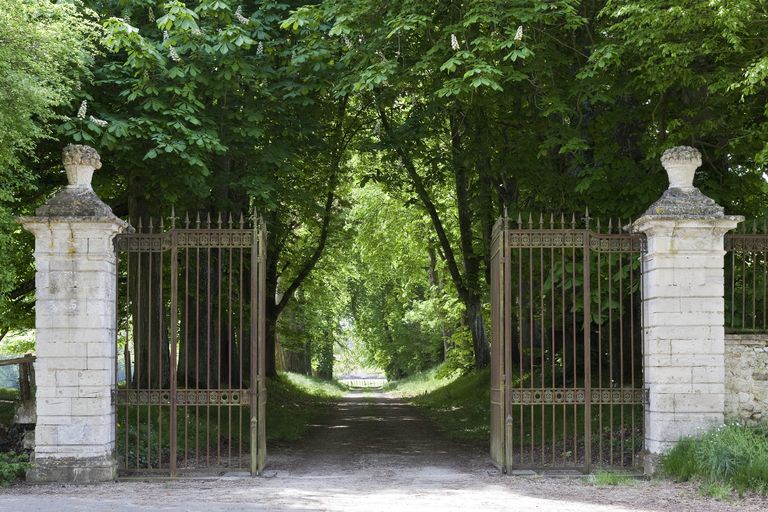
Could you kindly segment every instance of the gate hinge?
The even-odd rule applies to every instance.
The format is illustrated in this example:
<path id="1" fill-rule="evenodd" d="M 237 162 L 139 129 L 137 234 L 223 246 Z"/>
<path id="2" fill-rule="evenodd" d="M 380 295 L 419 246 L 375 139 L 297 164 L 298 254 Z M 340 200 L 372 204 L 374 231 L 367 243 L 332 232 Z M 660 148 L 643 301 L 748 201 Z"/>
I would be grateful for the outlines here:
<path id="1" fill-rule="evenodd" d="M 643 394 L 644 396 L 644 405 L 647 407 L 651 406 L 650 405 L 650 388 L 646 387 Z"/>
<path id="2" fill-rule="evenodd" d="M 116 405 L 117 397 L 117 391 L 116 389 L 112 389 L 110 394 L 111 402 L 110 401 L 112 407 Z"/>

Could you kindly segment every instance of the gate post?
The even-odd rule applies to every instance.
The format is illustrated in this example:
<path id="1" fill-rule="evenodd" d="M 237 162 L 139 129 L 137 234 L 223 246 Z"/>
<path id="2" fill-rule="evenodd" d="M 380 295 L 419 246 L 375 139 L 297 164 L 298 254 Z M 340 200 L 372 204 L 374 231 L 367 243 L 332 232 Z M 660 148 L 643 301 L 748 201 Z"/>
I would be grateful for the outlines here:
<path id="1" fill-rule="evenodd" d="M 68 144 L 63 151 L 63 161 L 69 184 L 35 212 L 36 216 L 17 219 L 35 238 L 36 292 L 36 406 L 37 418 L 33 464 L 26 477 L 33 482 L 69 482 L 82 483 L 110 480 L 116 478 L 115 443 L 115 408 L 111 397 L 115 382 L 116 346 L 116 256 L 112 242 L 114 235 L 128 228 L 128 224 L 116 217 L 91 189 L 92 171 L 101 167 L 100 157 L 92 147 Z"/>
<path id="2" fill-rule="evenodd" d="M 724 234 L 738 225 L 744 217 L 724 215 L 723 209 L 693 186 L 694 171 L 701 165 L 701 154 L 694 148 L 683 146 L 664 151 L 661 161 L 669 176 L 670 186 L 633 226 L 633 230 L 647 234 L 647 251 L 642 258 L 642 275 L 643 368 L 646 391 L 644 472 L 653 474 L 660 454 L 668 450 L 682 437 L 695 434 L 697 430 L 722 423 L 724 411 Z"/>

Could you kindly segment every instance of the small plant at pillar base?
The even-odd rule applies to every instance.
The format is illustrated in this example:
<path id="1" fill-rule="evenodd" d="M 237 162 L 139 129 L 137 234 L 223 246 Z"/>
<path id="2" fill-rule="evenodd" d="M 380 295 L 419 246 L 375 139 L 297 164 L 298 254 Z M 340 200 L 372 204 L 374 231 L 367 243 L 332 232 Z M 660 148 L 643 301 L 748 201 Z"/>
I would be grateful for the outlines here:
<path id="1" fill-rule="evenodd" d="M 683 439 L 662 458 L 662 469 L 666 475 L 678 481 L 698 480 L 702 482 L 702 493 L 721 499 L 724 497 L 723 488 L 739 493 L 752 492 L 768 495 L 768 426 L 752 427 L 740 424 L 728 424 L 710 430 L 699 436 Z"/>
<path id="2" fill-rule="evenodd" d="M 22 478 L 25 472 L 30 466 L 28 460 L 28 456 L 25 454 L 18 454 L 10 452 L 0 452 L 0 486 L 6 487 L 12 484 L 17 478 Z"/>

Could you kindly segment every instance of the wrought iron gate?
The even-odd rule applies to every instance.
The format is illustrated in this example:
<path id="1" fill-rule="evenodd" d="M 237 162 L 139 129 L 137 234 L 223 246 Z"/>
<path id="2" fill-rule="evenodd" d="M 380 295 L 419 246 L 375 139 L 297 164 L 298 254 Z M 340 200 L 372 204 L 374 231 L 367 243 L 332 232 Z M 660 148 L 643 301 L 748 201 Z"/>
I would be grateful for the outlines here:
<path id="1" fill-rule="evenodd" d="M 180 229 L 172 215 L 170 229 L 161 222 L 139 220 L 134 233 L 119 235 L 115 242 L 119 262 L 118 289 L 117 445 L 121 473 L 158 472 L 175 475 L 180 472 L 248 469 L 254 475 L 262 473 L 266 457 L 265 410 L 265 312 L 266 230 L 262 219 L 254 218 L 249 227 L 242 215 L 237 220 L 219 215 L 216 220 L 186 217 Z"/>
<path id="2" fill-rule="evenodd" d="M 496 464 L 508 471 L 520 469 L 548 470 L 573 469 L 588 472 L 594 467 L 635 467 L 643 440 L 643 394 L 641 368 L 640 260 L 645 237 L 621 232 L 621 223 L 601 225 L 599 219 L 591 230 L 588 214 L 581 228 L 574 217 L 568 222 L 550 217 L 547 225 L 541 216 L 536 226 L 531 216 L 525 224 L 520 217 L 514 225 L 507 219 L 501 219 L 495 224 L 491 256 L 492 361 L 491 376 L 491 455 Z"/>

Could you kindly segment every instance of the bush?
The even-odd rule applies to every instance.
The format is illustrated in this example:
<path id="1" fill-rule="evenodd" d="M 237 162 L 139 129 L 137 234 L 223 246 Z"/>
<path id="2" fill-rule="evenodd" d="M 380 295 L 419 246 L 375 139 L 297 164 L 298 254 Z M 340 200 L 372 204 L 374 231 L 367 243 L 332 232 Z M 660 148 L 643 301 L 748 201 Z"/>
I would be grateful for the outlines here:
<path id="1" fill-rule="evenodd" d="M 6 487 L 13 483 L 18 478 L 22 477 L 29 466 L 28 460 L 28 456 L 24 454 L 17 454 L 10 452 L 0 452 L 0 486 Z"/>
<path id="2" fill-rule="evenodd" d="M 730 424 L 713 429 L 698 437 L 683 439 L 662 458 L 662 470 L 669 476 L 679 481 L 700 479 L 707 488 L 718 488 L 717 484 L 726 485 L 742 494 L 746 491 L 753 491 L 768 495 L 768 429 L 737 424 Z"/>

